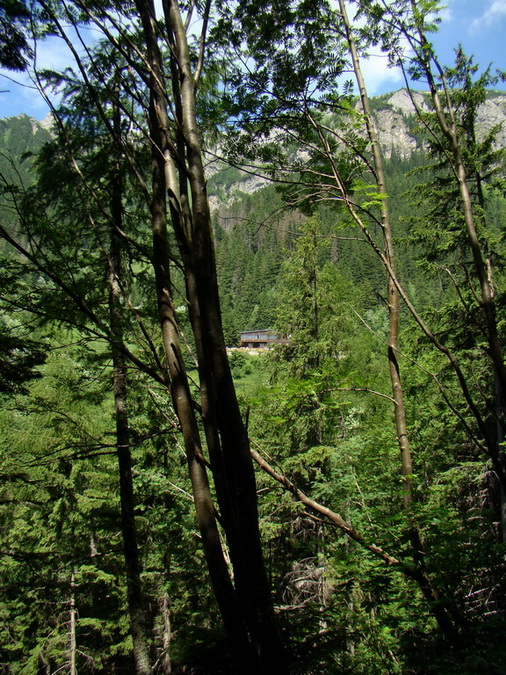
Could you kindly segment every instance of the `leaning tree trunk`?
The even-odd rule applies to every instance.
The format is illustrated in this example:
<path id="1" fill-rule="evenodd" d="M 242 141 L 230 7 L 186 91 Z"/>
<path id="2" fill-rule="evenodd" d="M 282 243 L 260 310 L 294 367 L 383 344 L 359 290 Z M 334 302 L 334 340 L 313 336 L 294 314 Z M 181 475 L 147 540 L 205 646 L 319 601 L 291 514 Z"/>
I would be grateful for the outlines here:
<path id="1" fill-rule="evenodd" d="M 170 382 L 170 390 L 175 410 L 181 426 L 185 447 L 197 518 L 213 590 L 221 613 L 234 659 L 247 672 L 251 672 L 248 665 L 254 661 L 248 634 L 243 620 L 223 553 L 214 511 L 201 444 L 199 431 L 179 340 L 178 326 L 171 294 L 171 282 L 169 272 L 169 259 L 167 241 L 164 167 L 165 161 L 158 148 L 154 148 L 153 169 L 153 191 L 152 212 L 154 259 L 159 314 L 165 355 L 167 360 Z"/>
<path id="2" fill-rule="evenodd" d="M 163 73 L 161 57 L 156 40 L 153 5 L 148 1 L 138 1 L 137 6 L 142 20 L 150 72 L 150 99 L 149 122 L 152 145 L 152 191 L 151 212 L 153 236 L 153 261 L 156 281 L 158 310 L 164 350 L 167 364 L 171 395 L 183 436 L 198 523 L 213 591 L 222 617 L 235 665 L 238 671 L 252 674 L 259 671 L 257 660 L 223 553 L 206 471 L 206 461 L 203 456 L 200 434 L 179 339 L 178 322 L 173 305 L 167 225 L 167 209 L 166 196 L 175 199 L 177 188 L 168 176 L 167 165 L 172 161 L 170 155 L 169 119 L 167 115 Z"/>
<path id="3" fill-rule="evenodd" d="M 192 71 L 185 30 L 177 2 L 166 0 L 164 4 L 166 24 L 173 49 L 172 89 L 176 103 L 178 148 L 183 150 L 185 177 L 180 173 L 181 213 L 185 227 L 175 228 L 185 268 L 191 321 L 197 348 L 200 380 L 203 394 L 203 415 L 208 446 L 213 448 L 211 459 L 214 475 L 219 476 L 216 487 L 233 565 L 235 585 L 252 640 L 259 655 L 262 669 L 285 669 L 285 659 L 275 618 L 260 540 L 255 474 L 246 429 L 242 418 L 228 361 L 222 327 L 210 213 L 196 115 L 196 81 Z M 184 194 L 189 184 L 189 195 Z"/>
<path id="4" fill-rule="evenodd" d="M 398 360 L 399 318 L 399 293 L 395 280 L 395 255 L 388 201 L 386 197 L 381 201 L 381 226 L 384 244 L 384 258 L 388 262 L 387 277 L 388 321 L 388 360 L 397 437 L 401 460 L 401 470 L 403 478 L 403 502 L 409 519 L 408 532 L 412 549 L 412 556 L 418 567 L 418 584 L 431 609 L 434 616 L 445 635 L 453 639 L 455 631 L 449 612 L 441 601 L 428 576 L 425 566 L 425 553 L 418 525 L 412 515 L 412 508 L 414 503 L 413 482 L 413 466 L 407 426 L 403 391 Z M 366 87 L 361 68 L 360 61 L 351 25 L 347 13 L 344 0 L 339 0 L 340 10 L 351 55 L 353 67 L 357 81 L 369 140 L 371 145 L 374 173 L 378 191 L 382 195 L 387 195 L 382 153 Z"/>

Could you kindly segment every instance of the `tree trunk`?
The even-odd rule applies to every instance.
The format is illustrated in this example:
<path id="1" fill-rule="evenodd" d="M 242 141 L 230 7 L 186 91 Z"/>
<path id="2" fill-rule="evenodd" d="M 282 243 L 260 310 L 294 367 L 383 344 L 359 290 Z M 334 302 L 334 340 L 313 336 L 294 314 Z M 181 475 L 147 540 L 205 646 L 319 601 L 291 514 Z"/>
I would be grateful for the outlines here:
<path id="1" fill-rule="evenodd" d="M 77 675 L 76 660 L 77 645 L 76 634 L 76 624 L 77 612 L 75 602 L 75 576 L 74 571 L 72 569 L 70 583 L 70 610 L 69 633 L 70 631 L 69 640 L 69 669 L 70 675 Z"/>
<path id="2" fill-rule="evenodd" d="M 127 371 L 124 357 L 119 347 L 123 340 L 120 278 L 121 280 L 121 244 L 116 228 L 122 231 L 122 196 L 121 163 L 118 156 L 111 187 L 112 196 L 111 207 L 111 238 L 109 260 L 109 306 L 111 334 L 114 340 L 111 344 L 113 363 L 113 386 L 115 410 L 117 452 L 119 472 L 121 515 L 124 554 L 127 582 L 127 597 L 136 671 L 137 675 L 148 675 L 151 671 L 151 664 L 147 626 L 140 576 L 141 571 L 136 533 L 129 425 L 127 407 Z M 115 112 L 116 118 L 115 122 L 119 127 L 119 111 L 117 106 Z"/>
<path id="3" fill-rule="evenodd" d="M 381 200 L 381 223 L 384 245 L 384 257 L 388 263 L 387 276 L 388 320 L 388 364 L 394 404 L 394 413 L 397 437 L 401 460 L 401 470 L 403 478 L 403 500 L 408 519 L 408 534 L 411 544 L 413 558 L 418 567 L 417 580 L 421 590 L 428 603 L 440 627 L 447 637 L 453 639 L 454 629 L 450 616 L 438 598 L 425 569 L 425 553 L 418 525 L 414 519 L 411 509 L 414 503 L 413 486 L 413 466 L 406 420 L 403 390 L 397 356 L 398 352 L 399 324 L 399 292 L 396 285 L 395 256 L 391 224 L 387 196 Z M 387 195 L 382 153 L 366 87 L 361 68 L 360 61 L 351 25 L 347 13 L 344 0 L 339 0 L 339 4 L 359 91 L 373 158 L 374 177 L 376 181 L 378 193 Z"/>
<path id="4" fill-rule="evenodd" d="M 222 327 L 210 215 L 196 116 L 195 90 L 196 85 L 191 68 L 186 35 L 177 2 L 166 0 L 164 6 L 168 31 L 172 36 L 177 72 L 173 76 L 173 91 L 180 116 L 178 127 L 178 148 L 183 147 L 186 160 L 184 170 L 186 177 L 178 183 L 184 186 L 182 204 L 186 227 L 175 228 L 185 267 L 190 314 L 197 350 L 202 397 L 203 417 L 219 502 L 230 550 L 236 590 L 263 669 L 285 669 L 285 659 L 274 612 L 261 546 L 258 517 L 255 474 L 249 448 L 249 441 L 240 410 L 228 361 Z M 186 178 L 190 187 L 190 196 L 185 196 Z"/>
<path id="5" fill-rule="evenodd" d="M 149 121 L 152 144 L 152 167 L 153 171 L 151 212 L 153 236 L 153 260 L 156 282 L 158 310 L 170 384 L 170 392 L 183 436 L 198 523 L 212 586 L 221 613 L 231 652 L 237 668 L 246 673 L 255 673 L 255 659 L 248 633 L 223 554 L 202 451 L 200 435 L 180 344 L 177 319 L 172 301 L 166 214 L 166 195 L 177 197 L 170 180 L 166 181 L 166 165 L 170 160 L 168 145 L 168 133 L 169 123 L 166 110 L 163 72 L 156 37 L 152 2 L 139 0 L 137 6 L 142 20 L 150 70 L 150 98 Z"/>
<path id="6" fill-rule="evenodd" d="M 243 423 L 228 362 L 222 328 L 208 201 L 196 119 L 195 98 L 196 85 L 191 68 L 185 30 L 177 3 L 170 0 L 163 2 L 172 63 L 172 99 L 175 112 L 175 125 L 171 124 L 167 114 L 163 67 L 157 43 L 152 3 L 138 0 L 137 5 L 142 20 L 151 74 L 151 91 L 150 132 L 153 140 L 154 188 L 160 195 L 153 198 L 153 214 L 159 307 L 176 408 L 186 440 L 191 474 L 195 478 L 196 506 L 201 500 L 206 521 L 214 520 L 210 498 L 204 495 L 209 493 L 196 421 L 181 357 L 176 348 L 177 329 L 170 297 L 170 281 L 167 275 L 167 249 L 165 229 L 165 195 L 168 194 L 173 227 L 183 262 L 191 323 L 196 345 L 201 392 L 202 414 L 206 438 L 222 521 L 228 541 L 234 573 L 234 590 L 225 567 L 215 525 L 204 524 L 204 547 L 209 543 L 209 534 L 216 540 L 208 551 L 208 564 L 231 643 L 236 652 L 237 632 L 242 631 L 243 666 L 254 672 L 285 672 L 286 666 L 261 549 L 254 473 L 246 430 Z M 175 142 L 169 131 L 175 126 Z M 201 492 L 205 476 L 205 491 Z"/>
<path id="7" fill-rule="evenodd" d="M 162 628 L 162 655 L 160 672 L 164 675 L 171 675 L 172 671 L 171 660 L 171 641 L 172 635 L 170 613 L 170 601 L 168 593 L 165 591 L 162 598 L 161 605 L 161 609 L 163 625 Z"/>

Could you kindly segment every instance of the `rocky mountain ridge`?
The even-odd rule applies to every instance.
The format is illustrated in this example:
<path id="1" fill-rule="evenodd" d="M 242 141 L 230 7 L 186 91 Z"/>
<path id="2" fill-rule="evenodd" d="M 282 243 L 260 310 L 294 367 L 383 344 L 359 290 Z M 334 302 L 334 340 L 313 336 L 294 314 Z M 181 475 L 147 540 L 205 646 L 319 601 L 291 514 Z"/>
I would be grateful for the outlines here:
<path id="1" fill-rule="evenodd" d="M 417 135 L 414 103 L 423 111 L 428 110 L 427 95 L 422 92 L 413 92 L 413 101 L 405 88 L 395 92 L 370 98 L 377 125 L 380 142 L 386 157 L 390 158 L 393 154 L 403 159 L 409 158 L 414 152 L 422 150 L 420 139 Z M 267 180 L 260 177 L 235 170 L 218 161 L 209 159 L 209 191 L 211 207 L 213 211 L 223 205 L 229 205 L 243 193 L 251 194 L 256 192 L 267 184 Z M 479 108 L 477 119 L 478 137 L 482 137 L 494 127 L 500 127 L 497 137 L 497 146 L 506 147 L 506 92 L 490 91 L 484 104 Z M 50 113 L 40 122 L 23 114 L 15 117 L 0 119 L 0 129 L 11 121 L 17 121 L 18 127 L 31 128 L 33 137 L 50 133 L 53 121 Z"/>
<path id="2" fill-rule="evenodd" d="M 406 89 L 400 89 L 392 94 L 376 97 L 372 99 L 380 141 L 386 156 L 391 156 L 394 151 L 399 157 L 408 158 L 414 151 L 422 149 L 413 130 L 413 126 L 408 122 L 414 118 L 415 108 L 413 103 L 424 112 L 429 110 L 426 100 L 426 95 L 422 92 L 414 92 L 412 101 Z M 487 99 L 478 110 L 477 119 L 478 138 L 485 136 L 493 127 L 502 126 L 497 136 L 497 145 L 503 148 L 506 144 L 506 93 L 491 90 Z"/>
<path id="3" fill-rule="evenodd" d="M 415 105 L 424 112 L 430 110 L 427 101 L 428 95 L 421 92 L 413 92 L 413 101 L 406 89 L 400 89 L 392 93 L 370 98 L 378 130 L 379 139 L 385 156 L 389 159 L 393 154 L 403 159 L 407 159 L 414 153 L 423 149 L 420 139 L 416 132 Z M 216 210 L 221 205 L 230 205 L 242 193 L 253 194 L 269 182 L 259 176 L 235 173 L 233 181 L 222 180 L 216 162 L 211 162 L 210 180 L 209 187 L 211 207 Z M 486 101 L 479 109 L 477 119 L 478 138 L 483 138 L 493 127 L 501 127 L 497 135 L 497 146 L 506 147 L 506 92 L 490 91 Z M 357 109 L 361 106 L 357 102 Z"/>
<path id="4" fill-rule="evenodd" d="M 413 103 L 406 89 L 402 88 L 392 93 L 371 98 L 381 143 L 388 156 L 393 151 L 401 157 L 407 157 L 420 148 L 417 140 L 413 132 L 413 125 L 409 124 L 409 118 L 413 117 L 415 112 Z M 502 124 L 502 128 L 498 135 L 498 145 L 506 146 L 506 92 L 491 91 L 486 101 L 478 110 L 478 130 L 483 135 L 490 131 L 493 127 Z M 33 135 L 41 128 L 49 131 L 53 125 L 52 114 L 48 113 L 42 120 L 38 121 L 24 114 L 18 115 L 14 118 L 4 118 L 4 120 L 28 118 L 32 125 Z M 413 92 L 413 99 L 416 105 L 423 111 L 428 110 L 426 95 L 422 92 Z"/>

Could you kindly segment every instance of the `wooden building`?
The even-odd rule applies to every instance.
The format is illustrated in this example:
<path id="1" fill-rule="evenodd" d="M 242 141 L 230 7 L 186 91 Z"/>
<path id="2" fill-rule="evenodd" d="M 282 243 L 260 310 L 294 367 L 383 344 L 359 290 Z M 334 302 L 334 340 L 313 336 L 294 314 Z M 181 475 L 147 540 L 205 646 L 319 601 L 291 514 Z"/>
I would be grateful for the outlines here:
<path id="1" fill-rule="evenodd" d="M 259 330 L 244 331 L 240 333 L 240 347 L 258 349 L 266 349 L 276 344 L 289 344 L 290 340 L 282 335 L 276 333 L 270 329 L 257 329 Z"/>

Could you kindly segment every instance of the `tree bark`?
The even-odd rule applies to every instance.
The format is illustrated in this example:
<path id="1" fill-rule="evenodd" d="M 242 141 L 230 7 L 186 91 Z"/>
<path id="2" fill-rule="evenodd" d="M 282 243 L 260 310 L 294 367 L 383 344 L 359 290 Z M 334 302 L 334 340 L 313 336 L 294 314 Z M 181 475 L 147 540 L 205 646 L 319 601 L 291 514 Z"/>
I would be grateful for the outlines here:
<path id="1" fill-rule="evenodd" d="M 504 478 L 506 471 L 506 459 L 503 445 L 505 430 L 504 426 L 506 417 L 505 401 L 506 385 L 506 371 L 499 334 L 494 288 L 488 271 L 483 248 L 478 235 L 478 230 L 473 208 L 470 189 L 457 130 L 452 102 L 445 83 L 446 102 L 450 117 L 450 126 L 446 123 L 437 87 L 431 76 L 430 67 L 426 67 L 432 100 L 434 105 L 439 126 L 443 134 L 450 142 L 466 227 L 467 238 L 480 288 L 481 296 L 481 307 L 485 320 L 488 349 L 488 355 L 492 362 L 494 372 L 495 412 L 497 423 L 497 436 L 493 454 L 500 469 L 499 477 L 500 491 L 500 511 L 501 525 L 500 532 L 502 540 L 506 542 L 506 492 Z M 419 32 L 423 43 L 423 34 Z"/>
<path id="2" fill-rule="evenodd" d="M 183 221 L 186 226 L 175 228 L 185 268 L 190 314 L 197 350 L 202 398 L 203 418 L 220 508 L 230 549 L 235 585 L 249 631 L 260 660 L 261 668 L 284 672 L 286 660 L 275 617 L 261 546 L 254 469 L 249 450 L 249 441 L 238 403 L 228 361 L 222 327 L 210 215 L 198 128 L 196 119 L 195 80 L 192 72 L 185 30 L 177 2 L 164 0 L 166 24 L 174 54 L 173 87 L 178 113 L 177 126 L 179 158 L 184 155 L 185 163 L 180 173 L 182 215 L 173 213 L 173 222 Z M 190 187 L 190 194 L 186 195 L 187 181 Z"/>
<path id="3" fill-rule="evenodd" d="M 164 675 L 171 675 L 172 671 L 171 656 L 171 643 L 172 635 L 170 613 L 170 601 L 168 593 L 164 591 L 161 603 L 161 609 L 163 625 L 162 630 L 162 647 L 161 672 Z"/>
<path id="4" fill-rule="evenodd" d="M 191 323 L 196 345 L 201 392 L 202 414 L 206 438 L 222 521 L 228 541 L 234 573 L 234 587 L 215 586 L 219 604 L 228 595 L 231 602 L 233 596 L 241 616 L 228 623 L 228 630 L 243 628 L 249 647 L 243 644 L 243 666 L 254 672 L 286 672 L 286 662 L 274 611 L 261 548 L 254 472 L 246 430 L 243 423 L 228 362 L 222 328 L 209 208 L 196 116 L 195 81 L 191 68 L 185 29 L 177 2 L 167 0 L 164 4 L 166 25 L 171 51 L 172 98 L 175 111 L 175 125 L 171 125 L 167 114 L 162 63 L 156 40 L 152 4 L 138 1 L 137 6 L 142 19 L 151 71 L 152 103 L 150 117 L 150 125 L 153 142 L 156 182 L 166 181 L 155 206 L 155 256 L 162 246 L 161 224 L 165 216 L 165 191 L 168 195 L 172 222 L 183 263 Z M 202 454 L 193 408 L 187 387 L 182 360 L 174 351 L 175 322 L 169 299 L 168 280 L 161 273 L 167 262 L 160 260 L 155 262 L 161 274 L 157 281 L 162 325 L 170 364 L 174 363 L 171 373 L 173 395 L 183 431 L 189 422 L 190 457 L 192 461 L 190 471 L 203 471 Z M 182 410 L 182 400 L 186 397 L 188 410 Z M 169 130 L 175 126 L 175 142 Z M 223 557 L 220 548 L 220 566 Z"/>
<path id="5" fill-rule="evenodd" d="M 149 123 L 152 146 L 152 191 L 151 212 L 153 235 L 153 259 L 156 282 L 158 307 L 164 350 L 166 356 L 171 395 L 183 436 L 197 517 L 212 586 L 220 611 L 236 668 L 246 673 L 260 672 L 240 604 L 237 598 L 223 553 L 208 481 L 198 425 L 181 350 L 177 320 L 172 299 L 166 212 L 167 208 L 166 194 L 171 201 L 171 211 L 177 215 L 180 208 L 173 206 L 180 201 L 179 189 L 174 180 L 174 161 L 171 154 L 170 124 L 166 108 L 166 97 L 161 56 L 158 48 L 153 5 L 150 1 L 138 0 L 137 7 L 142 21 L 150 73 L 150 98 Z"/>
<path id="6" fill-rule="evenodd" d="M 77 613 L 75 601 L 75 576 L 74 569 L 72 569 L 70 583 L 70 618 L 69 625 L 70 629 L 69 642 L 69 669 L 70 675 L 77 675 L 76 660 L 77 649 L 76 628 L 76 623 Z"/>
<path id="7" fill-rule="evenodd" d="M 113 364 L 113 387 L 115 411 L 117 454 L 119 469 L 121 516 L 124 554 L 127 582 L 127 597 L 136 671 L 137 675 L 148 675 L 151 671 L 151 664 L 146 615 L 143 599 L 141 580 L 141 572 L 135 520 L 135 504 L 133 486 L 129 423 L 127 405 L 127 372 L 125 359 L 119 347 L 123 342 L 123 337 L 120 278 L 122 273 L 121 246 L 118 231 L 123 231 L 122 181 L 121 176 L 121 160 L 118 155 L 111 183 L 111 223 L 109 265 L 109 305 L 111 334 L 113 339 L 111 345 Z M 115 125 L 119 128 L 119 108 L 115 106 Z"/>
<path id="8" fill-rule="evenodd" d="M 396 283 L 395 254 L 383 162 L 383 157 L 366 87 L 354 36 L 345 5 L 344 0 L 339 0 L 339 6 L 351 55 L 354 72 L 356 77 L 369 140 L 371 145 L 374 172 L 378 193 L 385 195 L 381 202 L 381 223 L 384 245 L 384 258 L 388 262 L 387 275 L 388 320 L 388 364 L 394 404 L 394 413 L 398 444 L 400 452 L 403 481 L 403 499 L 408 521 L 408 535 L 411 543 L 413 560 L 417 563 L 419 586 L 443 632 L 453 639 L 454 629 L 450 616 L 441 603 L 425 569 L 425 552 L 419 528 L 412 514 L 412 508 L 414 503 L 413 484 L 413 466 L 407 426 L 403 391 L 398 360 L 399 318 L 399 293 Z"/>

